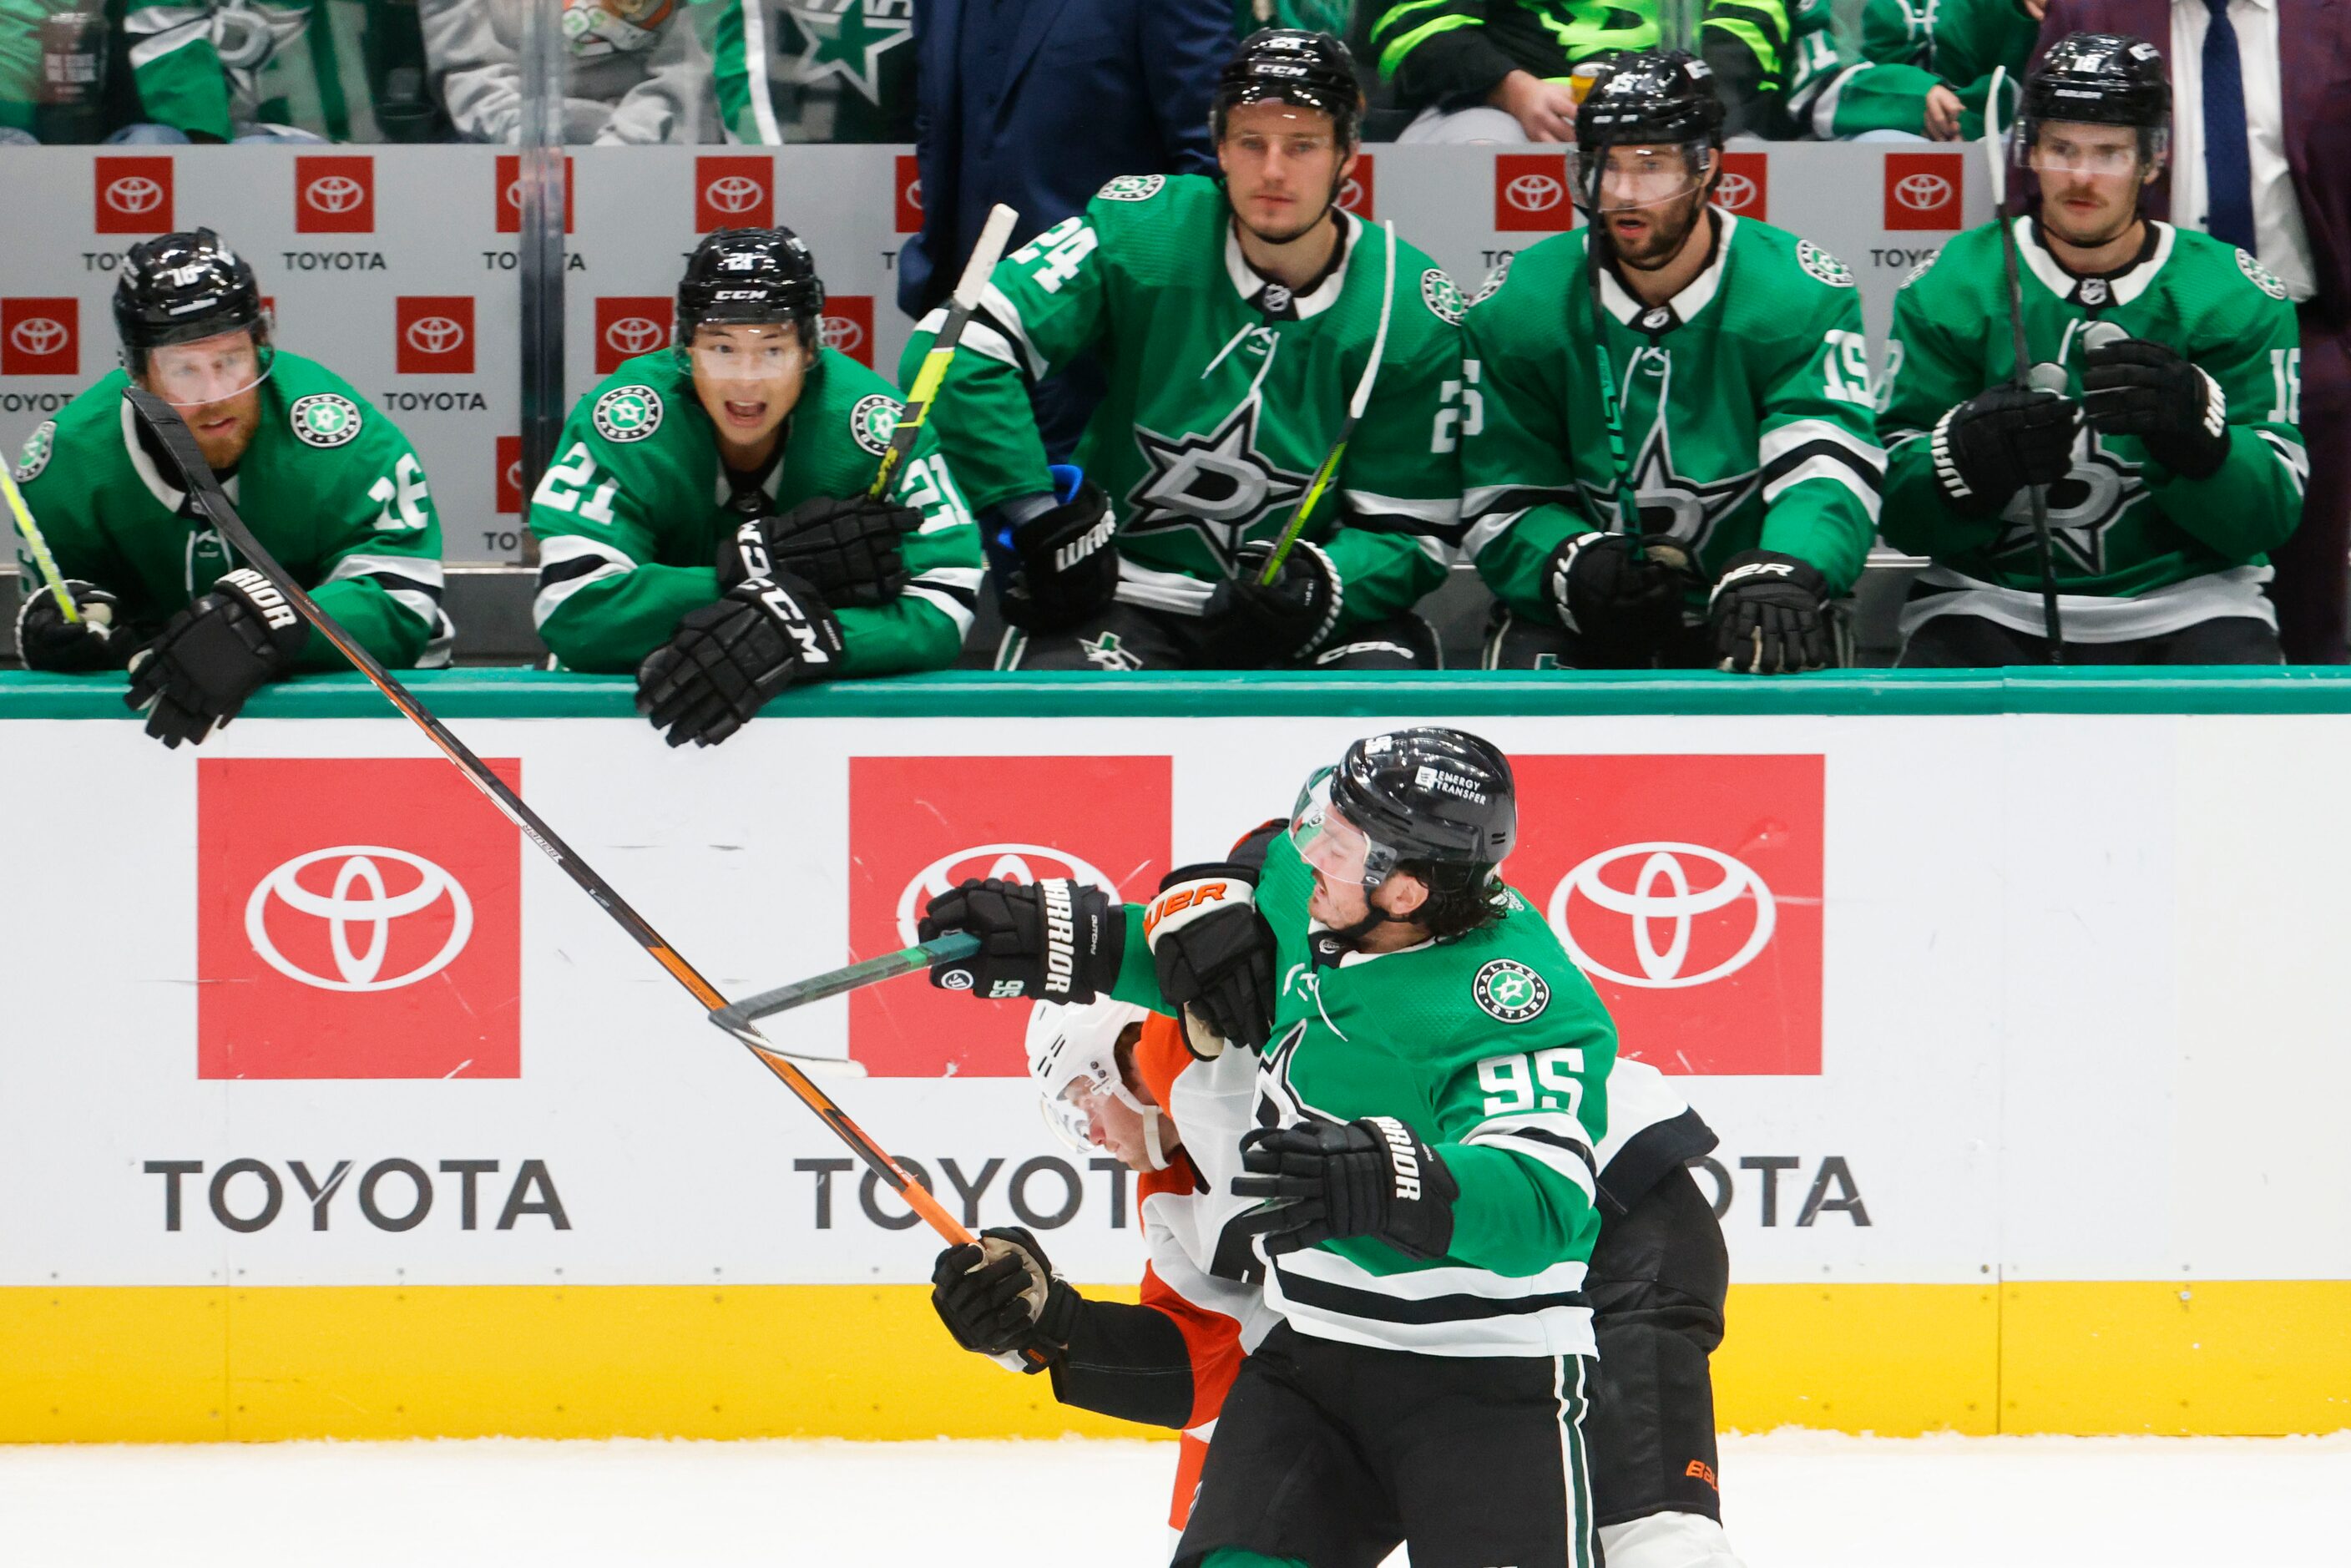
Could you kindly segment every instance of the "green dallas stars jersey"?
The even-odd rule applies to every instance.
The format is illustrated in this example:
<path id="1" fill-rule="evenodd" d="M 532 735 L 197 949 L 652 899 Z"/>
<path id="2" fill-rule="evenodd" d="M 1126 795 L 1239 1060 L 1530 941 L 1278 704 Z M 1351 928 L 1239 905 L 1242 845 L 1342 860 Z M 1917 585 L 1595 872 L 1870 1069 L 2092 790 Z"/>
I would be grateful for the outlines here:
<path id="1" fill-rule="evenodd" d="M 1434 1147 L 1459 1186 L 1450 1253 L 1443 1260 L 1416 1260 L 1372 1238 L 1348 1238 L 1280 1258 L 1266 1278 L 1267 1301 L 1301 1333 L 1390 1349 L 1456 1356 L 1593 1354 L 1589 1309 L 1579 1292 L 1600 1223 L 1594 1197 L 1593 1155 L 1606 1131 L 1606 1091 L 1617 1041 L 1605 1009 L 1537 909 L 1513 892 L 1506 916 L 1457 941 L 1318 963 L 1307 909 L 1313 878 L 1285 835 L 1270 847 L 1256 904 L 1276 936 L 1279 984 L 1271 1040 L 1259 1067 L 1258 1119 L 1263 1125 L 1384 1115 L 1400 1119 Z M 1163 1012 L 1175 1010 L 1159 993 L 1138 910 L 1130 909 L 1117 995 Z"/>
<path id="2" fill-rule="evenodd" d="M 1800 0 L 1794 17 L 1793 62 L 1786 101 L 1790 132 L 1824 140 L 1848 139 L 1870 131 L 1891 130 L 1924 135 L 1926 95 L 1940 82 L 1924 66 L 1901 59 L 1881 60 L 1846 50 L 1836 38 L 1833 0 Z M 1901 8 L 1901 0 L 1872 0 L 1872 9 L 1883 5 Z"/>
<path id="3" fill-rule="evenodd" d="M 2076 280 L 2038 242 L 2031 218 L 2015 218 L 2028 352 L 2066 369 L 2070 395 L 2081 396 L 2080 328 L 2095 317 L 2175 350 L 2216 379 L 2227 398 L 2231 445 L 2222 468 L 2206 480 L 2183 479 L 2152 462 L 2140 440 L 2083 431 L 2071 476 L 2050 488 L 2047 503 L 2060 591 L 2083 599 L 2064 606 L 2067 638 L 2097 641 L 2153 636 L 2222 614 L 2273 615 L 2258 585 L 2270 575 L 2262 553 L 2289 537 L 2299 517 L 2307 462 L 2296 428 L 2299 378 L 2297 321 L 2281 284 L 2247 254 L 2204 235 L 2150 221 L 2148 249 L 2122 274 Z M 1903 630 L 1935 613 L 1959 610 L 2034 633 L 2043 630 L 2039 570 L 2027 497 L 2020 494 L 2000 517 L 1967 517 L 1948 504 L 1934 472 L 1931 431 L 1949 409 L 2013 376 L 2013 354 L 1997 226 L 1987 225 L 1956 236 L 1898 292 L 1888 346 L 1886 407 L 1880 423 L 1890 452 L 1884 531 L 1887 543 L 1937 562 L 1915 582 Z"/>
<path id="4" fill-rule="evenodd" d="M 383 663 L 393 667 L 446 664 L 452 630 L 440 606 L 444 580 L 440 528 L 423 470 L 404 434 L 350 385 L 312 360 L 279 350 L 259 390 L 260 424 L 225 489 L 251 532 L 325 610 Z M 119 595 L 123 619 L 152 632 L 242 561 L 213 527 L 189 515 L 184 498 L 141 443 L 118 369 L 33 433 L 16 471 L 25 499 L 66 577 L 90 582 Z M 347 669 L 343 656 L 314 632 L 298 664 L 307 670 Z M 42 581 L 21 545 L 18 574 L 26 592 Z"/>
<path id="5" fill-rule="evenodd" d="M 1384 269 L 1384 236 L 1350 215 L 1342 265 L 1305 297 L 1259 277 L 1242 259 L 1221 187 L 1207 177 L 1150 175 L 1112 181 L 1082 214 L 1055 226 L 999 264 L 946 374 L 931 423 L 978 508 L 1052 487 L 1025 387 L 1091 349 L 1103 363 L 1110 389 L 1082 435 L 1074 458 L 1109 497 L 1118 520 L 1122 601 L 1196 614 L 1243 542 L 1278 536 L 1338 434 L 1377 326 Z M 1399 240 L 1392 324 L 1374 390 L 1337 474 L 1303 537 L 1322 548 L 1343 580 L 1339 632 L 1400 613 L 1444 579 L 1443 536 L 1457 524 L 1460 294 L 1419 250 Z M 902 360 L 901 376 L 911 382 L 945 315 L 924 320 Z"/>
<path id="6" fill-rule="evenodd" d="M 1876 521 L 1884 457 L 1873 429 L 1869 359 L 1851 271 L 1827 253 L 1783 230 L 1715 211 L 1717 250 L 1705 270 L 1667 305 L 1648 309 L 1604 273 L 1608 351 L 1619 382 L 1625 448 L 1646 532 L 1684 544 L 1700 569 L 1687 608 L 1701 614 L 1709 585 L 1729 558 L 1758 546 L 1806 559 L 1840 592 L 1851 587 L 1865 561 Z M 1466 377 L 1483 400 L 1463 439 L 1465 547 L 1495 594 L 1520 614 L 1556 622 L 1546 568 L 1556 547 L 1574 533 L 1617 526 L 1617 499 L 1595 363 L 1583 229 L 1520 250 L 1468 312 Z"/>
<path id="7" fill-rule="evenodd" d="M 541 574 L 533 617 L 542 638 L 566 667 L 584 671 L 633 672 L 647 654 L 672 638 L 681 616 L 717 599 L 716 549 L 741 520 L 729 508 L 714 427 L 695 393 L 690 369 L 666 348 L 626 361 L 576 405 L 558 442 L 559 455 L 531 497 L 529 525 L 540 542 Z M 913 581 L 896 601 L 882 608 L 834 607 L 845 638 L 841 674 L 861 677 L 952 665 L 971 622 L 982 570 L 977 530 L 935 444 L 925 432 L 904 467 L 894 498 L 923 513 L 921 528 L 904 540 L 903 559 Z M 782 458 L 765 481 L 776 516 L 811 497 L 861 496 L 872 482 L 901 406 L 890 383 L 833 350 L 821 349 L 786 427 Z"/>
<path id="8" fill-rule="evenodd" d="M 2005 68 L 2006 84 L 2001 117 L 2003 124 L 2013 120 L 2022 80 L 2039 35 L 2039 23 L 2019 0 L 1936 0 L 1927 6 L 1932 56 L 1925 63 L 1953 89 L 1965 109 L 1960 126 L 1962 140 L 1980 140 L 1991 75 L 1996 68 Z"/>
<path id="9" fill-rule="evenodd" d="M 691 7 L 691 21 L 704 29 L 719 109 L 730 139 L 746 143 L 911 141 L 915 138 L 913 0 L 707 0 Z"/>

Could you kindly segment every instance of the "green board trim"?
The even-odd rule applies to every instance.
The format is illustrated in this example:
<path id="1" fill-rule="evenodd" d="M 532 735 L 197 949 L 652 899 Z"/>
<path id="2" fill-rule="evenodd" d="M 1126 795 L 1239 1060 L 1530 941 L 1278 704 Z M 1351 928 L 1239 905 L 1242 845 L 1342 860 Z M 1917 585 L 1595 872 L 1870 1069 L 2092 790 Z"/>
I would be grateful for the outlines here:
<path id="1" fill-rule="evenodd" d="M 2270 669 L 1847 671 L 1771 680 L 1700 673 L 1145 674 L 1121 675 L 956 672 L 813 686 L 785 695 L 768 708 L 771 718 L 1355 716 L 1378 719 L 1427 716 L 1927 716 L 2020 713 L 2145 714 L 2351 714 L 2351 666 Z M 634 718 L 632 679 L 511 669 L 413 672 L 405 678 L 426 706 L 445 718 Z M 120 698 L 121 678 L 0 671 L 0 719 L 133 720 Z M 398 716 L 360 675 L 306 675 L 264 689 L 245 710 L 254 718 L 394 718 Z"/>

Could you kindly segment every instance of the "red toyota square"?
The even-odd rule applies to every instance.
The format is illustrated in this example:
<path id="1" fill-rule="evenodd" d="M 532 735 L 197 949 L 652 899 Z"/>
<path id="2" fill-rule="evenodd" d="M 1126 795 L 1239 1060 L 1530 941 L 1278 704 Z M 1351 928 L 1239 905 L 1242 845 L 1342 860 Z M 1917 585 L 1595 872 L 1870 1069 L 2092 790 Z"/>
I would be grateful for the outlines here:
<path id="1" fill-rule="evenodd" d="M 496 233 L 519 235 L 521 215 L 521 160 L 518 154 L 500 154 L 496 160 Z M 572 159 L 567 154 L 563 162 L 564 232 L 569 235 L 573 229 L 574 195 L 576 182 Z"/>
<path id="2" fill-rule="evenodd" d="M 198 1077 L 204 1079 L 513 1078 L 519 1077 L 519 833 L 439 758 L 198 758 Z M 489 763 L 509 786 L 522 788 L 518 759 Z"/>
<path id="3" fill-rule="evenodd" d="M 1342 187 L 1338 200 L 1340 208 L 1367 222 L 1375 221 L 1375 155 L 1365 153 L 1358 156 L 1354 169 Z"/>
<path id="4" fill-rule="evenodd" d="M 1494 163 L 1494 227 L 1498 232 L 1517 233 L 1564 232 L 1576 226 L 1576 213 L 1569 187 L 1566 157 L 1562 154 L 1497 153 Z"/>
<path id="5" fill-rule="evenodd" d="M 1964 185 L 1964 154 L 1954 152 L 1888 152 L 1884 161 L 1884 227 L 1896 231 L 1956 231 L 1962 226 L 1961 206 Z"/>
<path id="6" fill-rule="evenodd" d="M 469 296 L 397 297 L 395 372 L 402 374 L 472 374 L 475 371 L 474 298 Z"/>
<path id="7" fill-rule="evenodd" d="M 370 155 L 298 156 L 295 172 L 295 226 L 298 233 L 372 233 L 374 229 L 373 159 Z"/>
<path id="8" fill-rule="evenodd" d="M 1722 153 L 1723 171 L 1715 189 L 1714 200 L 1725 211 L 1738 216 L 1768 221 L 1768 189 L 1770 156 L 1767 152 L 1732 151 Z"/>
<path id="9" fill-rule="evenodd" d="M 893 203 L 895 233 L 908 235 L 919 232 L 923 223 L 922 195 L 917 158 L 910 154 L 900 154 L 894 158 Z"/>
<path id="10" fill-rule="evenodd" d="M 94 233 L 152 235 L 173 230 L 173 160 L 168 156 L 99 156 L 94 159 Z"/>
<path id="11" fill-rule="evenodd" d="M 871 369 L 873 364 L 873 329 L 874 307 L 872 296 L 831 296 L 827 298 L 820 325 L 823 344 Z"/>
<path id="12" fill-rule="evenodd" d="M 1673 1073 L 1793 1075 L 1821 1072 L 1823 762 L 1820 756 L 1602 756 L 1513 758 L 1527 836 L 1507 863 L 1510 882 L 1540 907 L 1611 1009 L 1625 1052 Z"/>
<path id="13" fill-rule="evenodd" d="M 519 435 L 500 435 L 496 438 L 495 454 L 496 475 L 495 485 L 496 512 L 503 515 L 517 515 L 524 509 L 521 478 L 521 445 Z"/>
<path id="14" fill-rule="evenodd" d="M 19 298 L 0 299 L 0 376 L 78 376 L 78 299 L 68 297 L 53 298 Z"/>
<path id="15" fill-rule="evenodd" d="M 766 156 L 705 155 L 695 159 L 695 231 L 703 235 L 719 228 L 765 227 L 773 225 L 773 160 Z"/>
<path id="16" fill-rule="evenodd" d="M 595 308 L 595 373 L 600 377 L 611 375 L 625 361 L 669 344 L 675 305 L 671 296 L 648 297 L 598 297 Z"/>
<path id="17" fill-rule="evenodd" d="M 852 958 L 870 957 L 915 943 L 917 921 L 930 898 L 968 878 L 1001 877 L 1020 882 L 1064 875 L 1106 888 L 1126 902 L 1148 898 L 1170 862 L 1172 763 L 1166 757 L 852 758 L 850 765 L 850 927 Z M 873 1074 L 886 1076 L 1020 1076 L 1027 1071 L 1022 1042 L 1032 1003 L 1026 1000 L 986 1003 L 911 980 L 851 995 L 850 1053 Z"/>

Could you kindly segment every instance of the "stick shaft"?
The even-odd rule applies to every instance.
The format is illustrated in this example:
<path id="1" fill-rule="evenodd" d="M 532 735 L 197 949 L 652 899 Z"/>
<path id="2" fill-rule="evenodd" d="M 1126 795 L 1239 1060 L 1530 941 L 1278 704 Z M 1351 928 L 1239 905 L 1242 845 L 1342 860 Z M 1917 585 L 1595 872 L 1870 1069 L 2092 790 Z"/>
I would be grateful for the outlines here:
<path id="1" fill-rule="evenodd" d="M 5 504 L 68 623 L 79 623 L 83 618 L 65 583 L 65 580 L 16 484 L 5 457 L 0 457 L 0 496 L 5 496 Z"/>
<path id="2" fill-rule="evenodd" d="M 2030 388 L 2030 352 L 2024 323 L 2017 244 L 2006 208 L 2006 151 L 1999 124 L 2001 93 L 2006 77 L 2003 66 L 1993 71 L 1986 101 L 1985 140 L 1998 225 L 2001 238 L 2005 287 L 2012 350 L 2012 385 L 2020 391 Z M 2027 494 L 2036 548 L 2049 664 L 2063 664 L 2063 627 L 2055 573 L 2053 549 L 2043 486 L 2028 486 Z"/>
<path id="3" fill-rule="evenodd" d="M 315 629 L 343 654 L 498 809 L 710 1012 L 726 1008 L 726 998 L 683 957 L 517 793 L 316 602 L 255 538 L 220 489 L 185 426 L 168 404 L 138 388 L 124 393 L 180 463 L 192 498 L 233 548 L 266 576 Z M 912 1178 L 785 1054 L 775 1051 L 747 1030 L 735 1031 L 754 1055 L 951 1245 L 969 1242 L 971 1234 Z"/>
<path id="4" fill-rule="evenodd" d="M 999 203 L 992 208 L 952 298 L 947 315 L 923 361 L 868 493 L 874 499 L 884 498 L 926 424 L 930 411 L 987 280 L 1003 254 L 1018 215 L 1011 207 Z"/>
<path id="5" fill-rule="evenodd" d="M 964 933 L 951 933 L 928 943 L 916 945 L 744 998 L 715 1012 L 712 1020 L 729 1030 L 783 1011 L 976 954 L 981 946 L 977 938 Z"/>
<path id="6" fill-rule="evenodd" d="M 1587 294 L 1595 359 L 1595 367 L 1621 531 L 1639 535 L 1643 530 L 1637 496 L 1629 473 L 1616 382 L 1607 338 L 1607 312 L 1603 302 L 1602 281 L 1606 229 L 1599 220 L 1598 198 L 1599 165 L 1595 164 L 1587 204 L 1592 217 L 1587 224 Z"/>

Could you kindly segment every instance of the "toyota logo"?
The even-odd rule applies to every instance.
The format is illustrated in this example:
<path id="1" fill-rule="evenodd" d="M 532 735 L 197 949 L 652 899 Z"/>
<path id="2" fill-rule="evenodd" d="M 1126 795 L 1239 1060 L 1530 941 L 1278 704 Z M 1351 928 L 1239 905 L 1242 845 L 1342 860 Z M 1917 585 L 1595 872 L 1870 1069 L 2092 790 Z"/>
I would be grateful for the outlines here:
<path id="1" fill-rule="evenodd" d="M 820 318 L 820 334 L 824 346 L 845 354 L 854 353 L 864 340 L 864 329 L 854 319 L 841 316 L 826 315 Z"/>
<path id="2" fill-rule="evenodd" d="M 503 198 L 506 205 L 519 211 L 521 206 L 521 180 L 519 176 L 506 186 Z"/>
<path id="3" fill-rule="evenodd" d="M 1360 179 L 1352 176 L 1347 179 L 1343 187 L 1337 204 L 1342 210 L 1353 212 L 1359 210 L 1364 198 L 1364 191 Z"/>
<path id="4" fill-rule="evenodd" d="M 1900 204 L 1912 211 L 1927 212 L 1947 204 L 1952 196 L 1951 183 L 1945 176 L 1919 172 L 1907 176 L 1894 183 L 1894 195 Z"/>
<path id="5" fill-rule="evenodd" d="M 923 211 L 923 199 L 921 183 L 918 178 L 908 182 L 904 191 L 904 200 L 911 210 L 919 213 Z"/>
<path id="6" fill-rule="evenodd" d="M 664 339 L 664 329 L 659 322 L 641 316 L 615 319 L 606 330 L 606 341 L 615 351 L 632 356 L 647 352 L 659 346 Z"/>
<path id="7" fill-rule="evenodd" d="M 26 355 L 45 357 L 57 353 L 66 347 L 70 335 L 65 326 L 55 319 L 44 317 L 31 317 L 19 320 L 9 331 L 10 345 Z"/>
<path id="8" fill-rule="evenodd" d="M 759 183 L 747 176 L 734 175 L 716 179 L 705 188 L 705 199 L 713 209 L 725 214 L 734 214 L 747 212 L 759 204 L 764 191 Z"/>
<path id="9" fill-rule="evenodd" d="M 276 970 L 298 983 L 330 991 L 364 992 L 396 989 L 423 980 L 444 969 L 465 947 L 474 926 L 471 903 L 461 885 L 444 869 L 419 855 L 382 846 L 346 845 L 313 852 L 279 864 L 254 888 L 246 908 L 246 933 L 256 953 Z M 311 974 L 285 956 L 270 936 L 267 920 L 273 902 L 328 922 L 329 946 L 339 978 Z M 445 899 L 453 914 L 448 936 L 434 955 L 415 967 L 389 978 L 381 976 L 394 922 L 433 908 Z M 301 882 L 304 869 L 329 861 L 340 861 L 329 892 L 322 894 Z M 393 862 L 415 873 L 415 885 L 391 894 L 381 862 Z M 366 932 L 365 946 L 355 951 L 350 938 L 353 925 Z"/>
<path id="10" fill-rule="evenodd" d="M 517 459 L 507 465 L 504 474 L 504 484 L 518 494 L 521 488 L 522 474 L 521 461 Z"/>
<path id="11" fill-rule="evenodd" d="M 1755 181 L 1744 174 L 1731 172 L 1722 175 L 1716 188 L 1716 200 L 1727 210 L 1734 212 L 1743 211 L 1752 204 L 1757 194 Z"/>
<path id="12" fill-rule="evenodd" d="M 408 345 L 423 353 L 437 355 L 447 353 L 463 344 L 465 335 L 464 327 L 455 320 L 441 316 L 419 318 L 407 328 L 405 336 Z"/>
<path id="13" fill-rule="evenodd" d="M 349 213 L 360 206 L 366 195 L 365 188 L 359 180 L 344 175 L 326 175 L 312 181 L 305 187 L 304 199 L 308 204 L 321 213 L 335 214 Z"/>
<path id="14" fill-rule="evenodd" d="M 1576 965 L 1588 973 L 1634 988 L 1663 989 L 1691 988 L 1721 979 L 1747 967 L 1769 943 L 1776 924 L 1775 899 L 1760 876 L 1741 861 L 1711 848 L 1686 843 L 1653 841 L 1619 846 L 1589 858 L 1570 871 L 1552 894 L 1547 917 Z M 1742 945 L 1729 958 L 1696 974 L 1686 974 L 1695 917 L 1722 910 L 1750 894 L 1754 910 L 1752 928 Z M 1639 975 L 1622 973 L 1593 958 L 1574 935 L 1579 903 L 1629 919 Z M 1604 879 L 1606 869 L 1619 862 L 1638 859 L 1630 891 Z M 1692 886 L 1692 863 L 1703 868 L 1705 885 Z M 1661 925 L 1668 935 L 1661 946 L 1656 938 Z"/>
<path id="15" fill-rule="evenodd" d="M 1564 194 L 1563 185 L 1558 178 L 1548 174 L 1528 173 L 1513 178 L 1506 187 L 1505 195 L 1511 205 L 1520 211 L 1530 213 L 1544 212 L 1559 204 Z"/>
<path id="16" fill-rule="evenodd" d="M 919 941 L 918 921 L 929 900 L 955 888 L 967 878 L 998 878 L 1031 884 L 1043 878 L 1066 877 L 1079 883 L 1097 886 L 1117 897 L 1117 884 L 1096 868 L 1062 852 L 1036 844 L 998 842 L 962 849 L 932 862 L 916 874 L 901 894 L 895 915 L 902 940 L 910 946 Z"/>
<path id="17" fill-rule="evenodd" d="M 162 204 L 164 193 L 161 183 L 144 176 L 126 176 L 114 181 L 106 187 L 105 197 L 108 205 L 117 212 L 129 215 L 142 214 L 155 210 Z"/>

